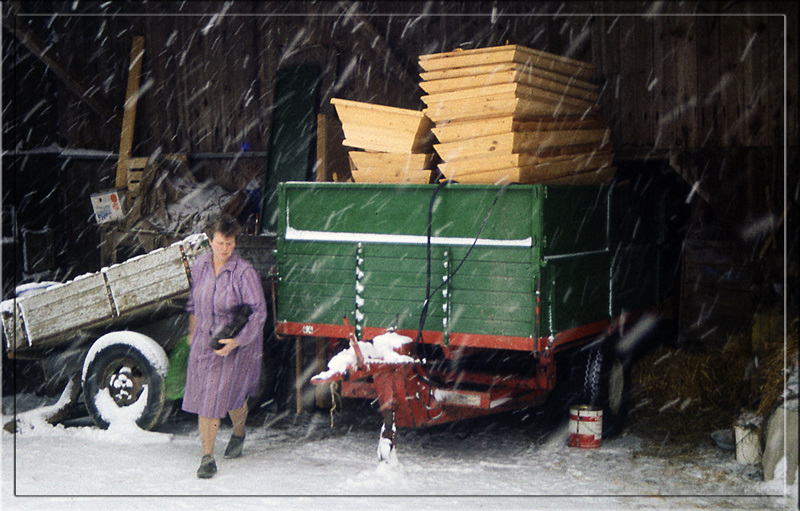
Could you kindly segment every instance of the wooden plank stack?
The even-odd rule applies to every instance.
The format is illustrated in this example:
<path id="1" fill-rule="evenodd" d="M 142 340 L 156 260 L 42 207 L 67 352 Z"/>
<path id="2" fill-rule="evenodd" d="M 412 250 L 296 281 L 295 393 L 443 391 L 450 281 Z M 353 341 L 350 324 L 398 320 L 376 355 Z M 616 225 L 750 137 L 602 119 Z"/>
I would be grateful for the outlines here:
<path id="1" fill-rule="evenodd" d="M 439 142 L 434 148 L 443 161 L 438 167 L 446 178 L 465 183 L 498 183 L 507 182 L 532 183 L 594 184 L 608 182 L 614 174 L 608 129 L 597 108 L 598 88 L 589 82 L 593 71 L 588 63 L 516 45 L 456 51 L 420 56 L 421 87 L 427 95 L 421 97 L 427 107 L 425 113 L 436 124 L 432 130 Z"/>
<path id="2" fill-rule="evenodd" d="M 343 145 L 359 149 L 349 152 L 353 177 L 356 182 L 401 183 L 426 183 L 430 182 L 433 156 L 433 138 L 431 132 L 432 122 L 423 112 L 334 98 L 330 101 L 336 108 L 337 114 L 342 123 L 345 138 Z"/>

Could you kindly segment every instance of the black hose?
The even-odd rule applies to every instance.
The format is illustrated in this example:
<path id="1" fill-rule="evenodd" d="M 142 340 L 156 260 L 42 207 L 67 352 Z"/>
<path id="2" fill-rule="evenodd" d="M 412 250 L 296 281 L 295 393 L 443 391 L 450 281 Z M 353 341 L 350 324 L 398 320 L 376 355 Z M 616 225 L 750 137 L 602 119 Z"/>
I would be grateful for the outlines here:
<path id="1" fill-rule="evenodd" d="M 475 246 L 493 210 L 501 195 L 508 188 L 509 184 L 503 185 L 498 191 L 487 213 L 482 222 L 473 242 L 467 252 L 453 271 L 438 287 L 431 292 L 431 253 L 432 221 L 433 207 L 435 199 L 439 191 L 445 186 L 453 182 L 446 180 L 440 182 L 434 191 L 429 204 L 427 224 L 427 240 L 426 247 L 427 251 L 426 256 L 427 260 L 426 279 L 426 297 L 420 315 L 419 329 L 416 337 L 414 341 L 415 345 L 415 353 L 418 359 L 421 359 L 420 352 L 420 346 L 423 342 L 423 333 L 424 324 L 427 318 L 428 308 L 431 297 L 435 294 L 456 275 L 468 257 Z M 429 379 L 418 373 L 428 384 L 432 383 Z"/>

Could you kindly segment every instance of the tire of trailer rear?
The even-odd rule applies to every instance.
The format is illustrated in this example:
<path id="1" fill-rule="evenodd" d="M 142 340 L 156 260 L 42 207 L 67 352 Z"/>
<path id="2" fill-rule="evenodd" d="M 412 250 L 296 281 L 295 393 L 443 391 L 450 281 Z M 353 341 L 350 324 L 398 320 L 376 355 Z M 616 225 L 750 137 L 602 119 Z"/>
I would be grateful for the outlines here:
<path id="1" fill-rule="evenodd" d="M 606 340 L 601 347 L 591 350 L 587 361 L 585 389 L 585 403 L 603 408 L 603 438 L 609 438 L 617 435 L 622 431 L 629 409 L 629 396 L 630 378 L 629 371 L 616 350 L 616 337 Z"/>

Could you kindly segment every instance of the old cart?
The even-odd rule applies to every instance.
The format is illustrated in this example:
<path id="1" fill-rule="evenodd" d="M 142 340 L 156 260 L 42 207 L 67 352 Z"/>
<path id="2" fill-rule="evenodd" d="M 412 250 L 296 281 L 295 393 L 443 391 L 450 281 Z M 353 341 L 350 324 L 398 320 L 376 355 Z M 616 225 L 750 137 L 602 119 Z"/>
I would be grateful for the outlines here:
<path id="1" fill-rule="evenodd" d="M 54 374 L 51 379 L 69 382 L 66 391 L 74 400 L 82 387 L 86 407 L 99 427 L 108 427 L 113 408 L 104 407 L 103 403 L 137 409 L 137 425 L 148 430 L 160 422 L 166 399 L 164 382 L 169 366 L 169 355 L 179 344 L 187 329 L 184 305 L 191 283 L 191 264 L 198 255 L 210 249 L 206 234 L 196 234 L 176 243 L 80 277 L 68 282 L 50 285 L 3 302 L 1 312 L 7 350 L 10 358 L 39 360 Z M 75 385 L 79 377 L 81 386 Z"/>
<path id="2" fill-rule="evenodd" d="M 652 318 L 660 303 L 660 240 L 663 235 L 659 215 L 643 217 L 627 186 L 463 185 L 445 183 L 438 185 L 406 185 L 315 183 L 287 183 L 280 186 L 280 210 L 277 245 L 276 318 L 278 335 L 327 338 L 333 355 L 328 370 L 311 379 L 317 385 L 341 384 L 341 396 L 378 400 L 385 420 L 382 438 L 392 446 L 395 427 L 419 427 L 543 404 L 559 380 L 578 373 L 582 384 L 605 409 L 604 428 L 609 432 L 619 427 L 626 410 L 624 352 L 633 340 L 624 334 L 638 318 Z"/>

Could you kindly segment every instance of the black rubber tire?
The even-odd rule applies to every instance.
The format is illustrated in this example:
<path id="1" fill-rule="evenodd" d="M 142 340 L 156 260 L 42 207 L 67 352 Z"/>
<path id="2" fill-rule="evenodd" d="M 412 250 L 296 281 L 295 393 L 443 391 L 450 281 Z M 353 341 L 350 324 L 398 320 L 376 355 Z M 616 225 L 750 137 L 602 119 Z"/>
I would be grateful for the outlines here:
<path id="1" fill-rule="evenodd" d="M 145 385 L 147 389 L 147 401 L 135 421 L 142 430 L 152 430 L 160 424 L 166 401 L 164 382 L 164 375 L 155 365 L 152 359 L 145 355 L 142 349 L 128 343 L 121 342 L 107 344 L 94 353 L 84 366 L 82 383 L 84 399 L 87 410 L 97 426 L 102 429 L 108 429 L 112 418 L 104 415 L 97 405 L 96 399 L 99 393 L 107 391 L 119 408 L 135 405 L 142 396 Z M 160 345 L 147 338 L 152 343 L 147 351 L 161 355 L 166 359 L 166 355 Z M 114 333 L 99 338 L 98 342 Z M 115 382 L 122 385 L 114 385 Z"/>
<path id="2" fill-rule="evenodd" d="M 591 350 L 587 360 L 586 373 L 586 379 L 584 383 L 584 403 L 603 408 L 603 438 L 610 438 L 619 434 L 623 429 L 629 408 L 629 391 L 630 383 L 629 372 L 616 352 L 615 343 L 610 339 L 601 347 Z"/>

